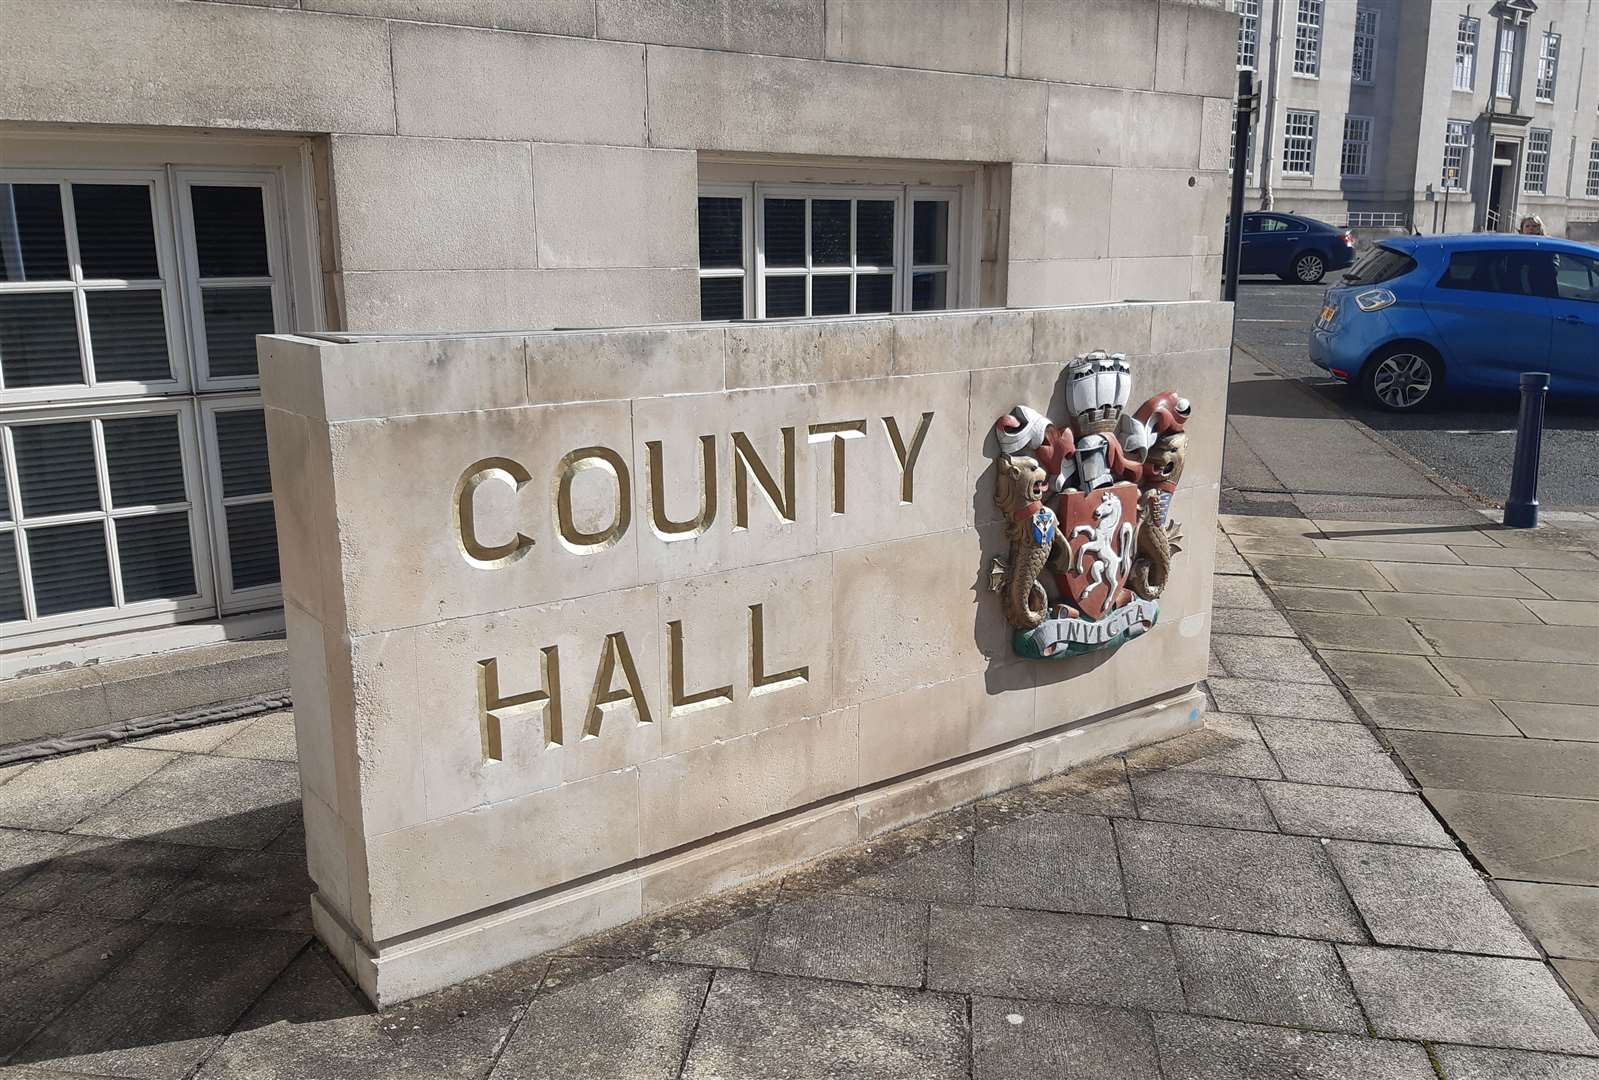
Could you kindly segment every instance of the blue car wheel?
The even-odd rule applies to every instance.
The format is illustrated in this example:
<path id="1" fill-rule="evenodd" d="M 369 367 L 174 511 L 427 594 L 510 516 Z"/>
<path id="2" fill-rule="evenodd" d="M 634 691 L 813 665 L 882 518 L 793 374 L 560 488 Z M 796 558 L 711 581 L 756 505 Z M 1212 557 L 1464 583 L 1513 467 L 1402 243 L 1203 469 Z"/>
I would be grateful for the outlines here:
<path id="1" fill-rule="evenodd" d="M 1442 383 L 1442 366 L 1437 356 L 1423 346 L 1404 344 L 1385 349 L 1370 358 L 1362 368 L 1361 381 L 1363 392 L 1372 404 L 1389 411 L 1402 412 L 1420 409 L 1429 399 L 1435 398 Z"/>

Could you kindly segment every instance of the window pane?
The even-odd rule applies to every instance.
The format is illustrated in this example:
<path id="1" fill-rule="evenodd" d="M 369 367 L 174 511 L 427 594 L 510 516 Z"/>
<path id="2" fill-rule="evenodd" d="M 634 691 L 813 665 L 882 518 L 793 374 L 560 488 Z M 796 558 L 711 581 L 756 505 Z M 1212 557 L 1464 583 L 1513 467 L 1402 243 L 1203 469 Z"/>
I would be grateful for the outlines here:
<path id="1" fill-rule="evenodd" d="M 701 306 L 701 320 L 743 319 L 744 280 L 740 277 L 701 278 L 700 284 Z"/>
<path id="2" fill-rule="evenodd" d="M 111 606 L 114 601 L 102 520 L 27 530 L 30 568 L 37 615 L 41 617 L 66 612 Z"/>
<path id="3" fill-rule="evenodd" d="M 145 184 L 72 184 L 71 188 L 84 278 L 152 279 L 159 277 L 151 204 L 151 189 Z"/>
<path id="4" fill-rule="evenodd" d="M 73 301 L 71 293 L 23 293 L 0 296 L 0 372 L 8 389 L 67 384 L 82 385 L 83 379 Z"/>
<path id="5" fill-rule="evenodd" d="M 198 268 L 200 277 L 269 276 L 262 188 L 252 186 L 195 186 L 190 189 Z"/>
<path id="6" fill-rule="evenodd" d="M 249 377 L 257 374 L 256 335 L 275 332 L 271 288 L 263 286 L 246 288 L 203 288 L 202 293 L 209 376 L 214 377 Z"/>
<path id="7" fill-rule="evenodd" d="M 242 409 L 216 413 L 214 417 L 219 465 L 222 477 L 223 497 L 228 498 L 270 492 L 270 479 L 263 409 Z"/>
<path id="8" fill-rule="evenodd" d="M 893 306 L 893 277 L 890 273 L 879 275 L 862 275 L 856 278 L 856 312 L 860 314 L 890 312 Z"/>
<path id="9" fill-rule="evenodd" d="M 916 273 L 912 275 L 911 306 L 912 311 L 933 310 L 941 310 L 948 306 L 946 300 L 947 275 L 945 271 Z"/>
<path id="10" fill-rule="evenodd" d="M 85 293 L 94 368 L 97 382 L 128 380 L 145 382 L 166 381 L 172 378 L 168 351 L 162 293 L 154 289 L 91 291 Z"/>
<path id="11" fill-rule="evenodd" d="M 273 505 L 270 501 L 228 507 L 226 512 L 232 588 L 238 590 L 273 584 L 279 581 L 278 550 Z"/>
<path id="12" fill-rule="evenodd" d="M 14 535 L 8 532 L 0 535 L 0 622 L 21 620 L 24 616 L 24 611 Z"/>
<path id="13" fill-rule="evenodd" d="M 0 280 L 11 281 L 63 280 L 70 277 L 59 185 L 53 184 L 0 184 Z"/>
<path id="14" fill-rule="evenodd" d="M 698 201 L 699 255 L 701 268 L 737 268 L 743 266 L 742 199 L 729 197 L 701 197 Z"/>
<path id="15" fill-rule="evenodd" d="M 167 415 L 108 418 L 102 421 L 112 506 L 121 507 L 185 502 L 187 498 L 184 480 L 178 415 Z"/>
<path id="16" fill-rule="evenodd" d="M 765 280 L 765 295 L 766 315 L 773 318 L 780 317 L 801 316 L 805 315 L 805 277 L 772 277 Z"/>
<path id="17" fill-rule="evenodd" d="M 193 596 L 196 592 L 190 537 L 189 512 L 184 511 L 120 519 L 116 521 L 118 556 L 125 602 Z"/>
<path id="18" fill-rule="evenodd" d="M 818 316 L 848 314 L 850 305 L 851 275 L 843 275 L 818 275 L 812 279 L 812 314 Z"/>
<path id="19" fill-rule="evenodd" d="M 32 517 L 101 509 L 98 487 L 91 425 L 89 421 L 64 422 L 16 425 L 12 429 L 23 514 Z"/>
<path id="20" fill-rule="evenodd" d="M 804 221 L 805 200 L 769 198 L 764 201 L 764 250 L 766 265 L 786 267 L 803 266 L 805 250 Z"/>
<path id="21" fill-rule="evenodd" d="M 811 202 L 811 222 L 812 266 L 850 266 L 849 243 L 850 217 L 850 204 L 848 200 L 818 199 Z"/>
<path id="22" fill-rule="evenodd" d="M 948 218 L 949 204 L 944 201 L 923 201 L 913 203 L 913 264 L 944 264 L 948 262 Z"/>
<path id="23" fill-rule="evenodd" d="M 8 483 L 6 477 L 7 471 L 6 467 L 7 456 L 4 451 L 4 443 L 0 440 L 0 523 L 12 521 L 9 500 Z"/>
<path id="24" fill-rule="evenodd" d="M 891 266 L 895 263 L 893 248 L 895 202 L 889 200 L 862 200 L 857 203 L 856 255 L 858 265 Z"/>

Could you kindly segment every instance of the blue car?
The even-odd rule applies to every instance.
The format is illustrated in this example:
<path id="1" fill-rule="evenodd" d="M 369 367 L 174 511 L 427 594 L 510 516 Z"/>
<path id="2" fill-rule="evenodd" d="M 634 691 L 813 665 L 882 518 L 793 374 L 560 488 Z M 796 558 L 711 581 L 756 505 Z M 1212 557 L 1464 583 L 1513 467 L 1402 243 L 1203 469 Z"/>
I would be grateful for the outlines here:
<path id="1" fill-rule="evenodd" d="M 1444 386 L 1460 391 L 1516 391 L 1521 371 L 1549 371 L 1552 396 L 1599 396 L 1599 247 L 1539 236 L 1488 234 L 1402 237 L 1379 242 L 1327 293 L 1309 342 L 1310 359 L 1336 377 L 1359 387 L 1372 404 L 1393 411 L 1413 410 L 1437 399 Z"/>
<path id="2" fill-rule="evenodd" d="M 1355 245 L 1351 232 L 1302 215 L 1270 212 L 1251 212 L 1243 215 L 1239 270 L 1240 274 L 1274 274 L 1286 281 L 1315 285 L 1326 273 L 1349 267 L 1355 260 Z"/>

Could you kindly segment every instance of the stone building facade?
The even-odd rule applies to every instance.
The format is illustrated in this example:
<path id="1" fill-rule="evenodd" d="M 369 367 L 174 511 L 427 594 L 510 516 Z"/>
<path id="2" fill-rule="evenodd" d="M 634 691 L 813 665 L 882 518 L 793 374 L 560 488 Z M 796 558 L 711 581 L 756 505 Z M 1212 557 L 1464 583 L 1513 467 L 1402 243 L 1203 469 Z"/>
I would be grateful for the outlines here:
<path id="1" fill-rule="evenodd" d="M 1524 213 L 1539 214 L 1551 234 L 1585 239 L 1599 233 L 1599 7 L 1586 0 L 1232 0 L 1239 17 L 1238 63 L 1254 69 L 1263 94 L 1248 174 L 1252 206 L 1271 195 L 1272 208 L 1354 226 L 1414 227 L 1425 233 L 1514 229 Z"/>
<path id="2" fill-rule="evenodd" d="M 0 13 L 0 425 L 0 677 L 281 628 L 274 517 L 253 340 L 265 332 L 533 329 L 1144 299 L 1215 299 L 1220 275 L 1235 15 L 1217 0 L 932 0 L 912 6 L 889 0 L 3 0 Z"/>

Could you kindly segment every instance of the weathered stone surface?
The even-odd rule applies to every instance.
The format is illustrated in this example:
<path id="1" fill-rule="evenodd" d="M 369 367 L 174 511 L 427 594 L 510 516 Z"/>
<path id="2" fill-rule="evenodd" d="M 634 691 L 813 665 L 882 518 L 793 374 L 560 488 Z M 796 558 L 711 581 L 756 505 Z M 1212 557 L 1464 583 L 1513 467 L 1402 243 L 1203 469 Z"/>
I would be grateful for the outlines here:
<path id="1" fill-rule="evenodd" d="M 303 9 L 414 21 L 476 26 L 505 30 L 584 37 L 593 37 L 595 30 L 595 12 L 592 0 L 542 0 L 537 4 L 527 4 L 517 0 L 298 0 Z"/>
<path id="2" fill-rule="evenodd" d="M 1157 8 L 1127 0 L 1104 5 L 1092 34 L 1080 32 L 1073 9 L 1037 0 L 1027 0 L 1011 8 L 1011 43 L 1007 71 L 1013 75 L 1099 85 L 1154 88 Z"/>
<path id="3" fill-rule="evenodd" d="M 1324 684 L 1331 681 L 1310 653 L 1298 640 L 1268 637 L 1253 637 L 1214 633 L 1211 640 L 1211 650 L 1230 676 L 1244 678 L 1260 674 L 1269 674 L 1272 678 L 1286 682 Z"/>
<path id="4" fill-rule="evenodd" d="M 1439 1044 L 1433 1047 L 1433 1051 L 1449 1080 L 1599 1080 L 1599 1059 L 1523 1051 Z"/>
<path id="5" fill-rule="evenodd" d="M 1272 592 L 1287 610 L 1294 611 L 1304 611 L 1359 615 L 1387 614 L 1365 594 L 1356 590 L 1326 589 L 1280 585 L 1273 585 Z M 1390 595 L 1379 593 L 1371 593 L 1372 597 Z"/>
<path id="6" fill-rule="evenodd" d="M 1424 794 L 1493 877 L 1599 886 L 1599 802 L 1431 788 Z"/>
<path id="7" fill-rule="evenodd" d="M 1599 661 L 1599 646 L 1591 635 L 1565 628 L 1536 625 L 1524 625 L 1498 630 L 1487 629 L 1474 622 L 1436 620 L 1417 620 L 1415 627 L 1437 653 L 1443 656 L 1566 663 L 1591 665 Z M 1594 678 L 1599 681 L 1599 672 L 1594 672 Z"/>
<path id="8" fill-rule="evenodd" d="M 1371 563 L 1354 560 L 1322 558 L 1303 558 L 1291 556 L 1258 556 L 1250 560 L 1268 584 L 1381 591 L 1393 588 Z"/>
<path id="9" fill-rule="evenodd" d="M 1328 540 L 1372 541 L 1392 544 L 1465 546 L 1491 548 L 1500 546 L 1487 533 L 1469 524 L 1455 522 L 1427 523 L 1426 519 L 1418 516 L 1418 522 L 1313 518 L 1315 524 Z"/>
<path id="10" fill-rule="evenodd" d="M 1005 71 L 1007 36 L 1007 9 L 986 0 L 972 0 L 940 6 L 937 18 L 908 19 L 896 17 L 897 9 L 867 0 L 826 0 L 826 57 L 830 59 L 1001 76 Z M 751 51 L 772 52 L 779 50 L 761 49 Z"/>
<path id="11" fill-rule="evenodd" d="M 53 758 L 31 765 L 0 786 L 0 825 L 23 829 L 64 831 L 85 819 L 176 759 L 173 754 L 126 748 L 116 748 Z"/>
<path id="12" fill-rule="evenodd" d="M 928 936 L 928 988 L 994 996 L 1160 1009 L 1182 1008 L 1182 996 L 1173 954 L 1164 927 L 1147 923 L 1096 916 L 995 908 L 966 908 L 934 904 Z"/>
<path id="13" fill-rule="evenodd" d="M 1530 929 L 1540 945 L 1552 956 L 1588 960 L 1599 960 L 1599 888 L 1514 881 L 1499 881 L 1497 886 Z"/>
<path id="14" fill-rule="evenodd" d="M 1433 662 L 1443 675 L 1463 691 L 1487 697 L 1509 698 L 1523 701 L 1594 706 L 1599 704 L 1599 674 L 1592 665 L 1439 657 Z"/>
<path id="15" fill-rule="evenodd" d="M 1311 645 L 1321 648 L 1360 650 L 1375 652 L 1425 655 L 1433 651 L 1404 619 L 1318 612 L 1296 612 L 1289 619 Z"/>
<path id="16" fill-rule="evenodd" d="M 1421 1046 L 1326 1034 L 1178 1016 L 1156 1016 L 1156 1034 L 1168 1080 L 1254 1080 L 1268 1076 L 1290 1080 L 1432 1080 L 1436 1076 Z"/>
<path id="17" fill-rule="evenodd" d="M 1312 839 L 1118 819 L 1114 824 L 1132 917 L 1353 942 L 1366 941 L 1357 916 L 1320 845 Z"/>
<path id="18" fill-rule="evenodd" d="M 1352 688 L 1440 694 L 1448 694 L 1452 688 L 1438 673 L 1426 656 L 1339 650 L 1320 648 L 1319 654 L 1345 684 Z"/>
<path id="19" fill-rule="evenodd" d="M 1424 788 L 1445 788 L 1581 799 L 1599 799 L 1599 744 L 1462 735 L 1444 733 L 1395 731 L 1388 736 L 1394 748 Z"/>
<path id="20" fill-rule="evenodd" d="M 1246 556 L 1259 555 L 1287 555 L 1317 557 L 1323 554 L 1321 550 L 1310 536 L 1258 536 L 1243 534 L 1237 537 L 1236 543 L 1239 551 Z"/>
<path id="21" fill-rule="evenodd" d="M 82 834 L 131 838 L 159 837 L 164 842 L 234 848 L 258 849 L 281 833 L 294 813 L 300 796 L 297 769 L 289 763 L 188 756 L 177 760 L 76 825 L 72 831 Z"/>
<path id="22" fill-rule="evenodd" d="M 1569 959 L 1554 959 L 1552 964 L 1571 989 L 1581 1003 L 1592 1016 L 1599 1007 L 1599 962 Z"/>
<path id="23" fill-rule="evenodd" d="M 200 865 L 196 873 L 154 904 L 144 917 L 154 921 L 204 925 L 311 931 L 308 899 L 314 887 L 306 872 L 306 859 L 298 854 L 232 851 L 213 854 Z"/>
<path id="24" fill-rule="evenodd" d="M 1444 950 L 1537 958 L 1538 953 L 1462 855 L 1454 851 L 1433 850 L 1336 840 L 1326 848 L 1374 939 L 1379 943 Z"/>
<path id="25" fill-rule="evenodd" d="M 924 903 L 842 894 L 777 905 L 771 912 L 755 963 L 756 969 L 773 973 L 892 986 L 921 987 L 927 932 L 927 909 Z"/>
<path id="26" fill-rule="evenodd" d="M 719 0 L 687 6 L 667 0 L 596 0 L 598 37 L 616 40 L 723 50 L 742 53 L 820 57 L 823 50 L 824 9 L 821 0 L 757 0 L 750 2 Z"/>
<path id="27" fill-rule="evenodd" d="M 655 959 L 722 968 L 749 969 L 753 967 L 768 914 L 762 913 L 701 934 L 679 944 L 668 947 L 653 955 Z"/>
<path id="28" fill-rule="evenodd" d="M 978 903 L 996 906 L 1115 915 L 1126 915 L 1115 846 L 1107 818 L 1045 812 L 980 832 L 975 839 L 975 894 Z"/>
<path id="29" fill-rule="evenodd" d="M 1363 1034 L 1365 1022 L 1345 979 L 1333 946 L 1325 942 L 1180 926 L 1170 929 L 1190 1010 L 1236 1020 Z"/>
<path id="30" fill-rule="evenodd" d="M 75 1000 L 120 963 L 156 929 L 145 922 L 116 920 L 59 912 L 26 914 L 6 922 L 4 935 L 0 935 L 0 1010 L 9 1020 L 43 1022 Z"/>
<path id="31" fill-rule="evenodd" d="M 1214 581 L 1214 603 L 1219 607 L 1226 607 L 1273 610 L 1273 605 L 1269 596 L 1252 578 L 1226 577 Z"/>
<path id="32" fill-rule="evenodd" d="M 1495 701 L 1498 707 L 1522 733 L 1530 738 L 1599 742 L 1599 707 L 1512 701 Z"/>
<path id="33" fill-rule="evenodd" d="M 1599 626 L 1599 604 L 1588 602 L 1548 600 L 1524 600 L 1520 601 L 1541 620 L 1550 625 L 1582 627 L 1590 627 Z"/>
<path id="34" fill-rule="evenodd" d="M 1039 1076 L 1093 1077 L 1097 1080 L 1160 1080 L 1161 1075 L 1149 1016 L 1131 1010 L 1019 1000 L 976 997 L 972 1003 L 972 1031 L 973 1075 L 984 1080 L 1034 1080 Z"/>
<path id="35" fill-rule="evenodd" d="M 1287 719 L 1279 717 L 1261 717 L 1256 725 L 1287 780 L 1408 792 L 1412 787 L 1372 735 L 1362 726 Z"/>
<path id="36" fill-rule="evenodd" d="M 1599 1041 L 1543 964 L 1537 961 L 1424 952 L 1392 948 L 1340 946 L 1339 952 L 1375 1033 L 1380 1036 L 1518 1048 L 1599 1054 Z"/>
<path id="37" fill-rule="evenodd" d="M 1599 577 L 1590 569 L 1577 570 L 1545 569 L 1527 569 L 1522 575 L 1555 600 L 1595 602 L 1599 600 Z"/>
<path id="38" fill-rule="evenodd" d="M 1329 539 L 1313 540 L 1314 548 L 1327 558 L 1353 559 L 1366 561 L 1419 562 L 1442 565 L 1461 565 L 1463 561 L 1446 546 L 1422 543 L 1391 543 L 1380 541 Z"/>
<path id="39" fill-rule="evenodd" d="M 973 902 L 974 861 L 972 843 L 968 840 L 911 856 L 882 870 L 856 879 L 842 887 L 842 891 L 864 895 L 904 900 L 917 900 L 961 904 Z"/>
<path id="40" fill-rule="evenodd" d="M 69 911 L 115 918 L 128 918 L 143 915 L 152 903 L 188 877 L 202 861 L 213 855 L 203 847 L 96 838 L 70 838 L 70 846 L 57 858 L 40 864 L 36 872 L 12 890 L 0 894 L 0 903 L 15 908 Z"/>
<path id="41" fill-rule="evenodd" d="M 1127 756 L 1127 770 L 1134 776 L 1170 769 L 1244 777 L 1281 779 L 1282 773 L 1261 738 L 1254 724 L 1248 717 L 1209 712 L 1205 717 L 1206 728 L 1157 745 L 1136 750 Z"/>
<path id="42" fill-rule="evenodd" d="M 1370 564 L 1394 591 L 1472 596 L 1544 598 L 1547 594 L 1515 570 L 1510 568 L 1435 565 L 1408 563 L 1378 562 Z M 1530 573 L 1569 573 L 1564 571 L 1535 571 Z"/>
<path id="43" fill-rule="evenodd" d="M 532 158 L 532 203 L 537 219 L 537 265 L 542 267 L 691 266 L 697 263 L 695 218 L 696 168 L 692 153 L 638 148 L 541 144 L 534 148 Z"/>
<path id="44" fill-rule="evenodd" d="M 39 870 L 52 858 L 73 844 L 72 838 L 48 832 L 0 828 L 0 895 Z"/>
<path id="45" fill-rule="evenodd" d="M 1137 816 L 1123 760 L 1118 757 L 1098 762 L 981 800 L 974 804 L 978 824 L 985 829 L 1001 822 L 1046 811 L 1111 816 Z"/>
<path id="46" fill-rule="evenodd" d="M 1511 598 L 1407 592 L 1389 593 L 1373 592 L 1366 598 L 1372 607 L 1382 615 L 1405 619 L 1443 619 L 1484 622 L 1497 624 L 1533 622 L 1525 602 Z"/>
<path id="47" fill-rule="evenodd" d="M 291 762 L 297 761 L 296 735 L 292 712 L 285 711 L 268 715 L 248 722 L 245 728 L 217 745 L 213 752 L 220 756 Z"/>
<path id="48" fill-rule="evenodd" d="M 1297 636 L 1292 626 L 1278 612 L 1261 609 L 1239 609 L 1218 607 L 1212 611 L 1212 626 L 1215 634 L 1251 635 L 1290 638 Z"/>
<path id="49" fill-rule="evenodd" d="M 1448 694 L 1427 694 L 1357 689 L 1353 696 L 1377 727 L 1423 731 L 1436 731 L 1483 735 L 1517 735 L 1517 729 L 1491 701 Z"/>
<path id="50" fill-rule="evenodd" d="M 856 1075 L 912 1080 L 960 1080 L 968 1076 L 966 1009 L 962 999 L 948 995 L 723 971 L 716 974 L 682 1074 L 685 1080 L 703 1080 L 739 1076 L 759 1076 L 779 1080 L 805 1080 Z"/>
<path id="51" fill-rule="evenodd" d="M 1275 822 L 1254 782 L 1243 778 L 1173 770 L 1142 775 L 1132 780 L 1132 790 L 1137 802 L 1138 816 L 1147 820 L 1254 830 L 1275 831 Z"/>
<path id="52" fill-rule="evenodd" d="M 256 718 L 247 717 L 243 719 L 202 725 L 178 730 L 159 735 L 128 741 L 127 746 L 136 748 L 187 753 L 209 753 L 224 742 L 243 732 L 257 722 Z"/>
<path id="53" fill-rule="evenodd" d="M 1340 692 L 1331 685 L 1291 684 L 1259 679 L 1212 678 L 1207 683 L 1219 709 L 1232 713 L 1298 718 L 1355 724 L 1358 720 Z"/>
<path id="54" fill-rule="evenodd" d="M 1281 832 L 1303 835 L 1435 847 L 1453 847 L 1453 843 L 1419 796 L 1406 793 L 1294 783 L 1263 782 L 1259 787 Z"/>

